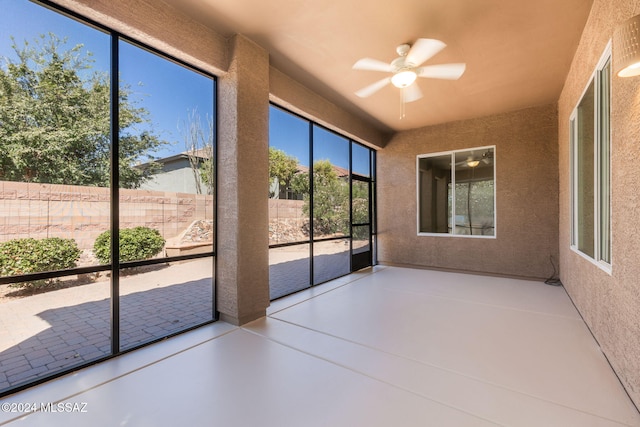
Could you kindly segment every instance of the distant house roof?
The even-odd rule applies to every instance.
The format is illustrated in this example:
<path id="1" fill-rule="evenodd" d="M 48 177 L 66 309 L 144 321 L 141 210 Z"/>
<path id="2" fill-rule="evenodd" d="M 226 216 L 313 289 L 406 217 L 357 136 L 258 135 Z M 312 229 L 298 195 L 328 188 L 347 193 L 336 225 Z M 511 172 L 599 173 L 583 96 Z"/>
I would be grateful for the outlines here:
<path id="1" fill-rule="evenodd" d="M 184 159 L 190 157 L 188 156 L 193 156 L 205 160 L 210 158 L 210 150 L 205 148 L 201 148 L 193 151 L 194 152 L 189 152 L 185 151 L 175 155 L 155 160 L 156 162 L 163 163 L 169 163 L 180 159 Z"/>
<path id="2" fill-rule="evenodd" d="M 348 169 L 332 165 L 332 167 L 334 171 L 337 175 L 339 177 L 347 177 L 349 174 Z M 309 171 L 309 167 L 301 165 L 297 165 L 297 173 L 306 173 Z"/>
<path id="3" fill-rule="evenodd" d="M 212 153 L 212 148 L 210 147 L 206 147 L 208 148 L 200 148 L 193 151 L 193 155 L 202 159 L 208 159 L 210 158 Z M 180 154 L 189 155 L 190 153 L 188 152 L 184 152 Z"/>
<path id="4" fill-rule="evenodd" d="M 349 173 L 348 169 L 332 165 L 333 169 L 339 177 L 346 177 L 350 174 Z"/>
<path id="5" fill-rule="evenodd" d="M 164 164 L 174 163 L 174 162 L 185 159 L 188 159 L 191 153 L 186 151 L 170 156 L 154 160 L 154 162 Z M 198 149 L 193 152 L 193 155 L 199 159 L 206 160 L 210 158 L 210 150 L 205 148 L 201 148 L 203 149 Z M 146 166 L 149 162 L 136 165 L 138 167 L 142 167 Z"/>

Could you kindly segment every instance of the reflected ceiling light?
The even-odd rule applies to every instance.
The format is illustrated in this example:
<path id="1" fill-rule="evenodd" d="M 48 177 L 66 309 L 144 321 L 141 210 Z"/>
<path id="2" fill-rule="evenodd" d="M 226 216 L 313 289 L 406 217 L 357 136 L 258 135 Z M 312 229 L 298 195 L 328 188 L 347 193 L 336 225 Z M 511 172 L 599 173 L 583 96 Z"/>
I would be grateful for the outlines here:
<path id="1" fill-rule="evenodd" d="M 478 166 L 480 162 L 479 160 L 475 160 L 470 158 L 470 159 L 467 160 L 467 166 L 474 168 Z"/>
<path id="2" fill-rule="evenodd" d="M 623 23 L 616 29 L 614 36 L 614 72 L 621 77 L 630 77 L 640 75 L 640 15 L 636 15 Z"/>
<path id="3" fill-rule="evenodd" d="M 394 86 L 398 88 L 404 88 L 409 86 L 416 80 L 417 76 L 416 72 L 412 70 L 405 70 L 396 73 L 391 77 L 391 81 Z"/>

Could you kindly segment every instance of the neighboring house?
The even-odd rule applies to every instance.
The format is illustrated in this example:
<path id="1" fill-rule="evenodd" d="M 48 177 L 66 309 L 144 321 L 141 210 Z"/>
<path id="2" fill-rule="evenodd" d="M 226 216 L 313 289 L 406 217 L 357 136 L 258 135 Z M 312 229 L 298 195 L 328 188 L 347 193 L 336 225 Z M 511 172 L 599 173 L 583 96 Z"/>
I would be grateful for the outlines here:
<path id="1" fill-rule="evenodd" d="M 183 152 L 176 155 L 156 160 L 156 163 L 161 164 L 161 170 L 140 186 L 142 190 L 165 191 L 196 194 L 206 194 L 207 190 L 206 184 L 202 180 L 200 174 L 195 175 L 192 169 L 189 152 Z M 200 149 L 195 151 L 194 155 L 200 165 L 210 157 L 206 149 Z M 199 180 L 201 191 L 198 191 L 198 185 L 195 179 Z M 138 167 L 145 167 L 144 163 Z"/>
<path id="2" fill-rule="evenodd" d="M 294 200 L 303 200 L 303 193 L 296 192 L 289 187 L 281 188 L 280 184 L 278 180 L 274 180 L 270 183 L 269 192 L 269 196 L 271 199 Z M 333 165 L 332 164 L 334 170 L 339 178 L 344 179 L 348 178 L 349 174 L 348 169 Z M 309 172 L 309 168 L 298 164 L 296 174 L 307 173 Z"/>
<path id="3" fill-rule="evenodd" d="M 275 180 L 270 183 L 269 192 L 269 196 L 271 199 L 292 200 L 303 200 L 303 194 L 296 192 L 291 188 L 286 186 L 281 188 L 280 184 L 278 180 Z"/>
<path id="4" fill-rule="evenodd" d="M 292 188 L 288 186 L 281 188 L 280 183 L 278 179 L 274 179 L 270 182 L 269 193 L 269 198 L 273 199 L 292 200 L 303 200 L 303 193 L 295 192 Z M 297 166 L 296 174 L 308 173 L 309 169 L 308 167 L 301 165 Z"/>

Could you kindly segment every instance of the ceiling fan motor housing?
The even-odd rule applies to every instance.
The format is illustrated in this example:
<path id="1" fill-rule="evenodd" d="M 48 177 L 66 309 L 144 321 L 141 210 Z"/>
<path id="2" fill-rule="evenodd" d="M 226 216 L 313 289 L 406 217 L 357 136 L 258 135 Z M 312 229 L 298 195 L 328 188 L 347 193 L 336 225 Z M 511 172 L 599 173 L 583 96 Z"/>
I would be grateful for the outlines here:
<path id="1" fill-rule="evenodd" d="M 410 66 L 411 65 L 406 63 L 406 57 L 398 57 L 391 62 L 391 66 L 392 66 L 394 70 L 393 72 L 398 72 L 403 70 L 413 68 Z"/>
<path id="2" fill-rule="evenodd" d="M 408 44 L 400 44 L 396 49 L 397 54 L 402 57 L 405 57 L 408 53 L 410 50 L 411 46 Z"/>

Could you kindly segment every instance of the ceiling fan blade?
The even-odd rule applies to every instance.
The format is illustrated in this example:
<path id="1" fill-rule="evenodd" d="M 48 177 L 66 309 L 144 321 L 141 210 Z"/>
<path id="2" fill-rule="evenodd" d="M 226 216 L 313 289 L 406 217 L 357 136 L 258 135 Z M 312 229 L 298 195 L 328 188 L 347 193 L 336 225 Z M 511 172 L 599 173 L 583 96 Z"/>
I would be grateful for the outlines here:
<path id="1" fill-rule="evenodd" d="M 381 89 L 389 83 L 390 83 L 391 79 L 390 77 L 387 77 L 361 89 L 354 93 L 358 96 L 364 98 L 372 95 L 376 92 Z"/>
<path id="2" fill-rule="evenodd" d="M 354 69 L 363 70 L 377 71 L 388 72 L 393 72 L 393 67 L 389 64 L 376 59 L 368 58 L 362 58 L 355 63 L 352 68 Z"/>
<path id="3" fill-rule="evenodd" d="M 447 45 L 439 40 L 422 38 L 417 40 L 411 48 L 406 58 L 406 62 L 411 64 L 414 66 L 418 66 L 441 51 Z"/>
<path id="4" fill-rule="evenodd" d="M 418 85 L 414 83 L 414 84 L 402 89 L 400 89 L 404 91 L 403 96 L 403 101 L 406 103 L 412 102 L 417 100 L 423 97 L 422 91 L 420 89 Z"/>
<path id="5" fill-rule="evenodd" d="M 429 78 L 436 78 L 443 79 L 456 80 L 460 78 L 466 69 L 466 65 L 463 63 L 453 63 L 449 64 L 445 64 L 433 65 L 417 68 L 417 73 L 418 77 Z"/>

